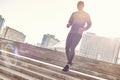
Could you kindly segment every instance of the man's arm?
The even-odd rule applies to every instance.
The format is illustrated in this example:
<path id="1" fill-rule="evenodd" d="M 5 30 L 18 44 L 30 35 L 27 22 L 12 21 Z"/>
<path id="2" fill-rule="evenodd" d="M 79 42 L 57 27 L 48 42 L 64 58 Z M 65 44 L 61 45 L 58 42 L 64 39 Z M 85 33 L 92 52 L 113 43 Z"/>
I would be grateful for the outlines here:
<path id="1" fill-rule="evenodd" d="M 87 24 L 84 28 L 84 30 L 88 30 L 91 26 L 92 25 L 91 20 L 89 15 L 87 15 L 86 18 L 86 22 Z"/>
<path id="2" fill-rule="evenodd" d="M 67 29 L 68 28 L 72 25 L 73 19 L 73 12 L 72 14 L 67 25 Z"/>

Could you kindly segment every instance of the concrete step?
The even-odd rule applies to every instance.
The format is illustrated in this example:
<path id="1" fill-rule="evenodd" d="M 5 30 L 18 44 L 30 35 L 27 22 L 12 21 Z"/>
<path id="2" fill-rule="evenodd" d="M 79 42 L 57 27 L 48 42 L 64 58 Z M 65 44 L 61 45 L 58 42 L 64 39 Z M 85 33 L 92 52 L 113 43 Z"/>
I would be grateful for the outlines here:
<path id="1" fill-rule="evenodd" d="M 16 71 L 22 73 L 33 77 L 38 79 L 45 80 L 45 79 L 48 80 L 55 80 L 55 79 L 50 77 L 37 72 L 24 67 L 18 65 L 14 65 L 10 63 L 3 61 L 1 61 L 0 64 L 3 66 Z M 22 62 L 22 64 L 23 64 L 23 63 Z M 6 64 L 7 64 L 7 65 L 6 66 Z"/>
<path id="2" fill-rule="evenodd" d="M 67 73 L 62 71 L 63 67 L 62 67 L 55 65 L 44 62 L 37 60 L 26 57 L 22 56 L 18 56 L 23 58 L 19 58 L 20 61 L 21 59 L 21 61 L 29 63 L 37 66 L 46 68 L 53 71 L 61 73 L 65 75 L 67 75 L 80 79 L 84 79 L 89 80 L 87 79 L 91 80 L 101 79 L 105 80 L 103 78 L 97 77 L 90 75 L 79 72 L 72 70 L 71 70 L 68 72 Z"/>
<path id="3" fill-rule="evenodd" d="M 9 62 L 4 61 L 6 60 L 0 62 L 0 64 L 7 67 L 11 69 L 14 69 L 19 72 L 24 73 L 31 76 L 36 77 L 40 79 L 41 79 L 41 77 L 49 78 L 46 80 L 50 79 L 55 80 L 80 80 L 80 79 L 67 75 L 66 75 L 62 73 L 57 72 L 46 68 L 43 67 L 45 66 L 41 67 L 34 65 L 32 65 L 32 64 L 21 61 L 18 60 L 17 64 L 16 65 L 14 64 L 10 64 L 14 62 L 14 59 L 9 57 L 3 56 L 4 60 L 5 58 L 9 59 Z"/>
<path id="4" fill-rule="evenodd" d="M 0 66 L 0 72 L 6 76 L 4 77 L 10 76 L 11 77 L 15 79 L 16 80 L 39 80 L 39 79 L 32 77 L 22 73 L 9 68 L 2 66 Z M 10 77 L 8 77 L 8 78 L 9 78 Z"/>
<path id="5" fill-rule="evenodd" d="M 0 80 L 15 80 L 15 78 L 13 78 L 0 72 Z"/>
<path id="6" fill-rule="evenodd" d="M 35 77 L 41 80 L 81 80 L 73 77 L 75 77 L 67 76 L 60 73 L 55 72 L 44 68 L 38 68 L 38 67 L 36 67 L 36 70 L 38 70 L 38 71 L 33 70 L 33 68 L 32 69 L 28 69 L 27 67 L 25 68 L 25 66 L 23 67 L 22 66 L 13 65 L 11 63 L 3 62 L 1 64 L 7 64 L 9 66 L 8 68 L 13 69 L 19 72 L 26 74 L 33 77 Z M 3 65 L 4 66 L 4 65 Z M 32 67 L 33 67 L 33 66 Z M 50 76 L 50 77 L 49 77 Z"/>
<path id="7" fill-rule="evenodd" d="M 16 78 L 26 78 L 27 76 L 30 77 L 28 80 L 31 78 L 32 79 L 30 76 L 34 77 L 33 78 L 33 80 L 55 80 L 55 79 L 50 77 L 36 72 L 24 67 L 14 64 L 14 60 L 15 61 L 17 60 L 13 58 L 11 58 L 7 55 L 2 55 L 2 59 L 4 60 L 0 60 L 0 68 L 2 72 L 1 73 L 5 75 L 6 75 L 7 78 L 7 76 L 11 77 L 9 76 L 14 77 L 14 75 L 16 76 Z M 4 73 L 6 72 L 5 69 L 5 68 L 9 70 L 7 72 L 11 74 L 12 74 L 12 76 L 8 74 Z M 20 64 L 24 65 L 26 63 L 22 62 Z M 20 74 L 17 75 L 18 72 Z M 16 72 L 16 74 L 14 74 L 14 73 Z"/>
<path id="8" fill-rule="evenodd" d="M 29 44 L 16 42 L 11 41 L 17 48 L 19 55 L 25 56 L 27 57 L 23 58 L 19 57 L 21 56 L 18 57 L 19 60 L 25 62 L 39 67 L 44 68 L 57 72 L 61 73 L 65 75 L 67 75 L 81 79 L 90 80 L 94 80 L 96 79 L 103 80 L 103 78 L 107 79 L 108 80 L 119 80 L 120 78 L 120 65 L 114 64 L 109 63 L 95 60 L 92 59 L 79 56 L 75 56 L 74 61 L 73 59 L 73 63 L 74 63 L 69 72 L 66 73 L 62 72 L 61 71 L 61 70 L 65 65 L 67 61 L 65 60 L 67 60 L 65 56 L 65 53 L 60 52 L 51 50 L 44 48 L 34 46 Z M 9 60 L 10 59 L 6 59 L 7 62 L 11 63 Z M 17 60 L 16 59 L 13 63 L 14 64 L 16 64 Z M 15 56 L 13 56 L 13 59 L 15 59 Z M 5 50 L 7 50 L 6 47 Z M 9 48 L 8 51 L 10 51 Z M 13 49 L 12 52 L 14 52 Z M 8 55 L 7 55 L 5 56 L 10 56 Z M 0 47 L 1 49 L 1 44 Z M 25 58 L 28 57 L 30 58 Z M 3 38 L 2 40 L 4 40 Z M 38 60 L 35 60 L 36 59 Z"/>
<path id="9" fill-rule="evenodd" d="M 76 71 L 70 70 L 70 72 L 66 72 L 68 73 L 62 71 L 62 67 L 54 65 L 40 61 L 33 59 L 18 55 L 19 57 L 18 56 L 19 61 L 18 59 L 17 64 L 18 65 L 25 68 L 32 70 L 35 70 L 33 71 L 38 72 L 48 76 L 52 77 L 56 79 L 67 80 L 79 80 L 77 79 L 81 80 L 79 79 L 89 80 L 87 79 L 92 80 L 96 80 L 101 78 L 94 77 L 92 76 L 79 73 Z M 13 57 L 14 59 L 14 54 L 8 53 L 8 55 L 6 56 L 13 58 L 8 60 L 13 63 L 14 61 Z"/>
<path id="10" fill-rule="evenodd" d="M 79 72 L 85 73 L 90 75 L 99 77 L 104 78 L 110 80 L 117 80 L 117 79 L 119 80 L 120 78 L 120 65 L 116 64 L 114 64 L 106 62 L 96 60 L 92 59 L 79 56 L 75 56 L 74 60 L 73 61 L 74 64 L 73 65 L 71 68 L 71 69 L 76 71 Z M 65 56 L 65 53 L 60 52 L 47 49 L 43 48 L 37 47 L 30 45 L 23 44 L 22 47 L 20 44 L 20 47 L 18 51 L 19 51 L 19 54 L 24 56 L 29 57 L 33 59 L 35 59 L 45 62 L 56 65 L 63 67 L 65 66 L 63 65 L 65 65 L 67 61 L 65 60 L 67 60 Z M 21 51 L 25 51 L 23 52 L 21 54 Z"/>

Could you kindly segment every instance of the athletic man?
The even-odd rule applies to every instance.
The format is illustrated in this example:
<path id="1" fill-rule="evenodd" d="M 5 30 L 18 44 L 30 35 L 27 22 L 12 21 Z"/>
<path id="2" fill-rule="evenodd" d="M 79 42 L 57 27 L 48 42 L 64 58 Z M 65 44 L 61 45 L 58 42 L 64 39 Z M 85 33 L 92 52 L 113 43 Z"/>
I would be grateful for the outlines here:
<path id="1" fill-rule="evenodd" d="M 67 63 L 66 65 L 63 69 L 63 71 L 67 72 L 68 71 L 70 66 L 72 65 L 72 61 L 74 57 L 75 53 L 75 49 L 79 42 L 82 36 L 82 33 L 87 30 L 91 27 L 91 20 L 89 14 L 84 11 L 83 12 L 84 2 L 83 1 L 79 1 L 77 5 L 78 11 L 72 13 L 72 14 L 67 25 L 67 28 L 71 27 L 71 29 L 67 37 L 66 41 L 66 45 L 65 50 L 66 48 Z"/>

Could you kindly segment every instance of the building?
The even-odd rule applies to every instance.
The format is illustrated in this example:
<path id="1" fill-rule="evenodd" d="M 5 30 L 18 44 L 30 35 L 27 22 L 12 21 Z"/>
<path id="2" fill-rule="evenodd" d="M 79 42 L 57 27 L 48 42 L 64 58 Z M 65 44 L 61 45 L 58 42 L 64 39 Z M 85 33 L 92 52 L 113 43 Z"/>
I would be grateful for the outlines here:
<path id="1" fill-rule="evenodd" d="M 65 46 L 66 42 L 64 39 L 63 41 L 59 41 L 57 44 L 52 47 L 52 50 L 61 51 L 59 52 L 64 52 L 65 54 L 65 48 L 66 44 Z M 80 43 L 76 46 L 75 53 L 76 55 L 79 54 L 79 49 Z"/>
<path id="2" fill-rule="evenodd" d="M 56 36 L 48 34 L 46 36 L 46 33 L 43 37 L 41 44 L 41 47 L 46 48 L 50 48 L 51 49 L 55 44 L 59 42 L 59 40 L 54 37 Z"/>
<path id="3" fill-rule="evenodd" d="M 3 16 L 0 15 L 0 33 L 2 28 L 4 21 L 5 23 L 5 19 L 1 17 Z"/>
<path id="4" fill-rule="evenodd" d="M 54 45 L 51 49 L 54 50 L 62 52 L 65 52 L 65 41 L 59 41 L 58 43 Z"/>
<path id="5" fill-rule="evenodd" d="M 106 37 L 98 36 L 93 33 L 87 33 L 85 34 L 84 34 L 82 38 L 80 47 L 80 51 L 79 55 L 82 56 L 89 58 L 90 58 L 94 59 L 108 62 L 113 63 L 117 63 L 120 47 L 120 43 L 119 39 L 115 38 L 110 38 Z"/>
<path id="6" fill-rule="evenodd" d="M 1 37 L 6 39 L 18 42 L 24 42 L 26 36 L 21 32 L 18 31 L 9 27 L 6 27 L 5 29 L 4 27 Z"/>
<path id="7" fill-rule="evenodd" d="M 119 51 L 117 63 L 120 64 L 120 47 L 119 45 L 119 49 L 118 53 Z M 120 42 L 120 37 L 119 39 L 119 44 Z"/>

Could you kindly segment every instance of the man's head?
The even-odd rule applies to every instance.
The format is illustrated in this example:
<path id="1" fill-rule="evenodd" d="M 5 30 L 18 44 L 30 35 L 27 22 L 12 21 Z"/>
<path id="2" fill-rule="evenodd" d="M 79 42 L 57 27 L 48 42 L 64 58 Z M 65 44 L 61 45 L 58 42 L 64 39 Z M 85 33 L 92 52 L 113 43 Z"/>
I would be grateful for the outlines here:
<path id="1" fill-rule="evenodd" d="M 82 10 L 84 6 L 84 2 L 83 1 L 79 1 L 77 5 L 78 10 Z"/>

